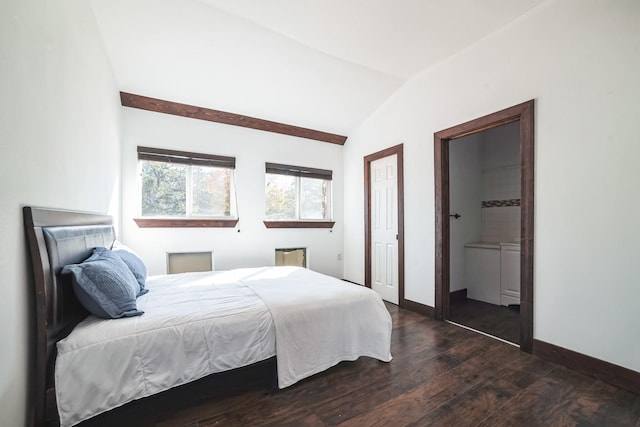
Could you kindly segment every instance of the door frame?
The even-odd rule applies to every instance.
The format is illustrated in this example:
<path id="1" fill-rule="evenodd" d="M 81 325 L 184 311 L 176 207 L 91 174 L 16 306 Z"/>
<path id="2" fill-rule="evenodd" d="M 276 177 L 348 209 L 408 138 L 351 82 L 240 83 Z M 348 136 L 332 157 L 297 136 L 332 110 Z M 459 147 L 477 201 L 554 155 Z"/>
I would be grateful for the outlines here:
<path id="1" fill-rule="evenodd" d="M 441 320 L 449 319 L 450 299 L 450 277 L 449 176 L 449 140 L 477 133 L 509 123 L 519 121 L 520 125 L 521 198 L 521 232 L 520 243 L 521 247 L 520 264 L 521 303 L 520 310 L 520 349 L 531 354 L 533 350 L 533 307 L 534 217 L 534 99 L 435 133 L 434 138 L 435 206 L 435 318 Z"/>
<path id="2" fill-rule="evenodd" d="M 403 143 L 398 145 L 382 150 L 364 157 L 364 201 L 365 251 L 364 255 L 365 263 L 365 286 L 371 288 L 371 268 L 372 264 L 371 253 L 371 193 L 370 189 L 371 181 L 371 162 L 396 154 L 397 194 L 398 242 L 398 306 L 405 309 L 404 286 L 404 188 L 403 157 Z"/>

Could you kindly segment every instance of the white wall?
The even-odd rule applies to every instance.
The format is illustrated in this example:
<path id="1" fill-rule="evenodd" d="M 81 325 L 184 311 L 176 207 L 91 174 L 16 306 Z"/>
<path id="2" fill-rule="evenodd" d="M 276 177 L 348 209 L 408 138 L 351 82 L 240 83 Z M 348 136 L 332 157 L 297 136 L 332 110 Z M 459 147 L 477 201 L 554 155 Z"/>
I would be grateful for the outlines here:
<path id="1" fill-rule="evenodd" d="M 521 198 L 521 172 L 519 142 L 519 121 L 481 132 L 482 144 L 482 194 L 481 201 L 510 200 Z M 491 242 L 520 242 L 521 206 L 482 207 L 482 227 L 481 240 Z"/>
<path id="2" fill-rule="evenodd" d="M 342 261 L 337 258 L 342 252 L 343 237 L 342 204 L 342 146 L 266 132 L 123 107 L 124 126 L 123 137 L 122 239 L 143 258 L 151 274 L 166 274 L 166 252 L 199 251 L 214 251 L 214 263 L 217 270 L 275 264 L 275 248 L 307 247 L 308 268 L 342 279 Z M 133 220 L 139 212 L 136 146 L 147 146 L 236 157 L 236 188 L 239 222 L 236 228 L 179 228 L 175 229 L 139 228 Z M 265 208 L 265 162 L 273 162 L 333 170 L 333 208 L 335 224 L 333 230 L 323 229 L 266 229 L 263 223 Z"/>
<path id="3" fill-rule="evenodd" d="M 520 228 L 520 207 L 508 207 L 482 208 L 482 201 L 520 198 L 519 158 L 519 122 L 509 124 L 449 141 L 449 160 L 450 214 L 460 213 L 463 217 L 456 219 L 450 217 L 450 291 L 456 291 L 466 288 L 464 277 L 465 253 L 464 244 L 474 242 L 519 242 Z"/>
<path id="4" fill-rule="evenodd" d="M 515 122 L 504 125 L 481 132 L 482 138 L 482 168 L 483 170 L 520 164 L 520 149 L 519 151 L 520 129 L 519 122 Z"/>
<path id="5" fill-rule="evenodd" d="M 363 196 L 362 157 L 403 141 L 405 154 L 406 299 L 429 305 L 434 305 L 434 213 L 433 132 L 536 98 L 534 322 L 533 337 L 640 372 L 640 319 L 636 305 L 640 299 L 638 251 L 640 204 L 636 186 L 640 182 L 637 105 L 640 94 L 640 2 L 629 0 L 610 1 L 548 0 L 496 33 L 408 82 L 348 139 L 345 148 L 345 278 L 361 282 L 363 259 Z"/>
<path id="6" fill-rule="evenodd" d="M 22 205 L 31 205 L 103 212 L 117 214 L 119 197 L 120 115 L 118 94 L 110 66 L 90 5 L 82 0 L 43 1 L 10 0 L 3 3 L 0 19 L 0 94 L 0 226 L 0 270 L 2 274 L 0 296 L 3 306 L 0 312 L 0 403 L 1 425 L 20 426 L 26 424 L 27 388 L 32 351 L 30 345 L 33 335 L 32 288 L 27 278 L 28 264 L 21 209 Z"/>
<path id="7" fill-rule="evenodd" d="M 450 187 L 450 214 L 460 213 L 461 219 L 450 218 L 450 288 L 451 292 L 467 288 L 464 281 L 465 243 L 481 241 L 481 192 L 482 188 L 481 173 L 482 151 L 483 153 L 482 134 L 478 133 L 450 141 L 449 146 L 450 171 L 449 175 Z"/>

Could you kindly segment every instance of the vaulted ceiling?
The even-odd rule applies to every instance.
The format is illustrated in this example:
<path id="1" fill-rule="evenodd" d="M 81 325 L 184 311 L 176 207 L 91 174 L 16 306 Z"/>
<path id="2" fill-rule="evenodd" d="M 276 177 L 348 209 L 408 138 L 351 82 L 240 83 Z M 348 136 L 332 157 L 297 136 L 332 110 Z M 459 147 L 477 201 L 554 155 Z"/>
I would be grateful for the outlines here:
<path id="1" fill-rule="evenodd" d="M 411 78 L 507 25 L 544 0 L 363 0 L 91 0 L 120 90 L 152 97 L 210 108 L 344 135 L 348 135 L 398 88 Z"/>

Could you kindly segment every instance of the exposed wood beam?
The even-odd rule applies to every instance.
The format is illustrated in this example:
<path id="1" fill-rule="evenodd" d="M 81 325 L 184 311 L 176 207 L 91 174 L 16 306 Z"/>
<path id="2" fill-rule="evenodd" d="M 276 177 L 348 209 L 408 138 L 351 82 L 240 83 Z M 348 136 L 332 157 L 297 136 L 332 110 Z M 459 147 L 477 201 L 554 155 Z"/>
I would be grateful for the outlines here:
<path id="1" fill-rule="evenodd" d="M 124 92 L 120 92 L 121 102 L 123 106 L 174 115 L 232 125 L 304 138 L 340 145 L 344 145 L 347 137 L 340 135 L 295 126 L 227 112 L 168 101 Z"/>

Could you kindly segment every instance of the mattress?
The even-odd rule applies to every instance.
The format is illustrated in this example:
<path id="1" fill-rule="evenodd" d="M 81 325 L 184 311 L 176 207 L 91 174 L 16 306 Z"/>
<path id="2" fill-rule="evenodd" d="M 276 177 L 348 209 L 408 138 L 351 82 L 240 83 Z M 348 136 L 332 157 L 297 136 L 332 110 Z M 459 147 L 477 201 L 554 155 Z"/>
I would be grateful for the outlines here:
<path id="1" fill-rule="evenodd" d="M 88 316 L 64 339 L 58 342 L 55 372 L 56 396 L 61 425 L 68 426 L 124 404 L 212 374 L 245 366 L 277 355 L 279 387 L 285 387 L 344 360 L 353 360 L 363 355 L 390 361 L 391 319 L 379 296 L 369 289 L 297 267 L 267 267 L 218 272 L 190 273 L 149 277 L 145 286 L 151 291 L 138 298 L 138 307 L 145 312 L 142 316 L 107 320 Z"/>

